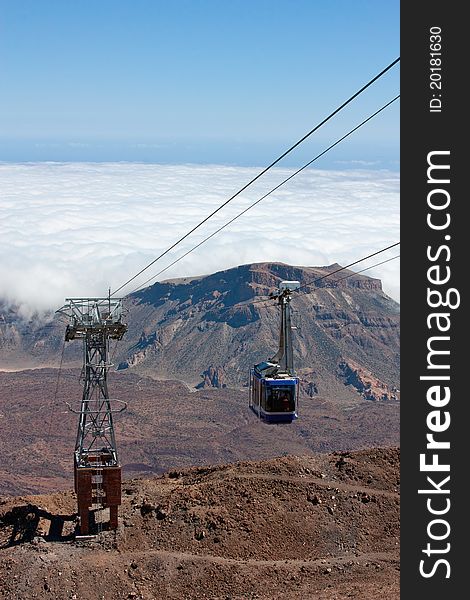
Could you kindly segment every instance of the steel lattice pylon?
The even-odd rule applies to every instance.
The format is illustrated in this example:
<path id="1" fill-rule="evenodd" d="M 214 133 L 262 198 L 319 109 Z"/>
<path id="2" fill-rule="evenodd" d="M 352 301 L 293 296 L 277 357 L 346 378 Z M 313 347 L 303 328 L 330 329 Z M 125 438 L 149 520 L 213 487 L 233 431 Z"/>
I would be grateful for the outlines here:
<path id="1" fill-rule="evenodd" d="M 98 453 L 107 455 L 106 462 L 107 466 L 118 466 L 118 459 L 114 431 L 111 405 L 107 388 L 108 352 L 108 346 L 109 342 L 104 331 L 94 332 L 93 330 L 87 332 L 84 338 L 84 385 L 75 450 L 75 462 L 78 467 L 84 467 L 89 464 L 90 458 Z"/>
<path id="2" fill-rule="evenodd" d="M 285 281 L 280 283 L 280 292 L 272 296 L 277 299 L 281 309 L 280 339 L 278 352 L 269 361 L 273 363 L 278 364 L 279 372 L 291 376 L 295 376 L 295 372 L 293 360 L 292 327 L 290 305 L 292 291 L 298 289 L 300 285 L 297 281 Z"/>
<path id="3" fill-rule="evenodd" d="M 90 527 L 89 507 L 110 508 L 110 528 L 117 528 L 117 508 L 121 501 L 121 472 L 116 445 L 113 421 L 113 412 L 125 409 L 125 404 L 109 398 L 107 382 L 107 373 L 111 365 L 109 361 L 109 344 L 111 339 L 120 340 L 128 328 L 122 321 L 122 300 L 107 298 L 82 298 L 66 299 L 67 304 L 58 311 L 70 317 L 65 334 L 65 340 L 83 339 L 83 392 L 79 410 L 69 407 L 79 415 L 79 421 L 74 456 L 75 488 L 77 495 L 81 534 L 88 534 Z M 120 403 L 120 408 L 115 408 Z"/>

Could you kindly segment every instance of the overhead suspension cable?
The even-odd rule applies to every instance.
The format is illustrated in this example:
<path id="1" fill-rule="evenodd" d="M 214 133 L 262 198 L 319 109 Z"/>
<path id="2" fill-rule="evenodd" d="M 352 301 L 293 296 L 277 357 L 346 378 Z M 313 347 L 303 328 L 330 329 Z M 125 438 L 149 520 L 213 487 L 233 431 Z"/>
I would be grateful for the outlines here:
<path id="1" fill-rule="evenodd" d="M 53 410 L 56 404 L 59 388 L 63 364 L 65 349 L 66 341 L 64 337 L 61 354 L 60 362 L 56 382 L 54 394 L 50 406 L 51 412 L 50 412 L 48 428 L 47 434 L 47 438 L 51 437 L 50 436 L 53 423 Z"/>
<path id="2" fill-rule="evenodd" d="M 372 265 L 368 267 L 358 271 L 349 274 L 341 278 L 335 280 L 334 282 L 337 283 L 355 275 L 357 275 L 376 267 L 387 263 L 400 257 L 400 253 L 388 259 Z"/>
<path id="3" fill-rule="evenodd" d="M 205 223 L 235 198 L 239 195 L 269 170 L 282 160 L 286 156 L 302 143 L 316 131 L 355 99 L 376 81 L 386 73 L 396 64 L 400 61 L 400 57 L 398 57 L 384 69 L 374 77 L 312 129 L 271 163 L 227 200 L 174 243 L 137 273 L 110 294 L 112 297 L 164 256 Z"/>
<path id="4" fill-rule="evenodd" d="M 395 243 L 348 264 L 322 276 L 316 278 L 301 285 L 298 289 L 299 290 L 310 287 L 323 280 L 330 277 L 335 274 L 345 270 L 348 268 L 384 252 L 394 247 L 398 246 L 400 242 Z M 267 302 L 273 298 L 264 298 L 253 301 L 249 304 L 253 304 L 251 305 Z M 352 273 L 352 276 L 358 273 Z"/>
<path id="5" fill-rule="evenodd" d="M 260 198 L 205 238 L 167 266 L 138 286 L 131 291 L 130 294 L 135 292 L 144 287 L 157 277 L 180 261 L 194 251 L 246 213 L 305 169 L 324 155 L 329 151 L 348 137 L 384 110 L 401 97 L 398 95 L 383 106 L 328 147 L 315 157 L 285 179 Z"/>
<path id="6" fill-rule="evenodd" d="M 335 274 L 343 271 L 352 266 L 360 263 L 368 259 L 378 255 L 401 244 L 397 242 L 346 265 L 322 276 L 316 278 L 301 285 L 298 289 L 299 290 L 310 287 L 320 281 L 330 277 Z M 396 259 L 400 257 L 400 254 L 370 266 L 357 272 L 353 272 L 339 279 L 334 280 L 333 283 L 337 283 L 342 280 L 353 276 Z M 272 301 L 272 297 L 267 298 L 262 298 L 246 303 L 252 305 L 253 305 Z"/>
<path id="7" fill-rule="evenodd" d="M 401 242 L 397 242 L 384 248 L 380 250 L 368 255 L 345 266 L 335 270 L 310 282 L 307 282 L 301 285 L 299 289 L 313 285 L 335 274 L 344 270 L 361 262 L 388 250 L 399 245 Z"/>

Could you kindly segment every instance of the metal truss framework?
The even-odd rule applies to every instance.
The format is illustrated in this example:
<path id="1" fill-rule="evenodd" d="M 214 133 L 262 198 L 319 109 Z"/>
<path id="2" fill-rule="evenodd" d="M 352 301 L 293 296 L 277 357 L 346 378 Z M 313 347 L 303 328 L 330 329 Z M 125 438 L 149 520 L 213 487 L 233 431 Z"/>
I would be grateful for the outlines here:
<path id="1" fill-rule="evenodd" d="M 116 446 L 113 419 L 113 413 L 123 411 L 126 403 L 108 398 L 107 373 L 112 366 L 109 360 L 109 343 L 111 339 L 121 340 L 128 327 L 122 322 L 122 300 L 107 298 L 75 298 L 66 300 L 67 304 L 58 311 L 70 317 L 65 334 L 65 340 L 83 339 L 83 392 L 79 410 L 69 407 L 79 415 L 79 420 L 74 455 L 75 490 L 77 495 L 81 535 L 87 535 L 90 530 L 90 507 L 94 507 L 93 517 L 98 509 L 109 508 L 110 514 L 109 528 L 115 529 L 118 523 L 117 509 L 121 502 L 121 470 Z"/>
<path id="2" fill-rule="evenodd" d="M 270 362 L 279 365 L 279 373 L 287 374 L 290 376 L 295 376 L 295 371 L 293 361 L 292 326 L 291 311 L 290 306 L 292 291 L 299 289 L 300 285 L 298 281 L 283 281 L 280 285 L 280 291 L 272 296 L 277 299 L 281 309 L 280 339 L 278 352 L 270 360 Z"/>

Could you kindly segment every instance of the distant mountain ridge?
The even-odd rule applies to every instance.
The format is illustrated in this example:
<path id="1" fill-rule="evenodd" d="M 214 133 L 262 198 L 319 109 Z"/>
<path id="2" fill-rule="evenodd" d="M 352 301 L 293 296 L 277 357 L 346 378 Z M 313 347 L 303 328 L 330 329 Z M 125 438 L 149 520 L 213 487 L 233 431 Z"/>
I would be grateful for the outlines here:
<path id="1" fill-rule="evenodd" d="M 313 282 L 339 268 L 337 264 L 321 267 L 304 267 L 275 263 L 255 263 L 220 271 L 211 275 L 169 280 L 157 283 L 125 298 L 126 320 L 130 328 L 113 353 L 113 359 L 118 368 L 161 379 L 178 379 L 192 386 L 244 386 L 247 382 L 249 369 L 252 365 L 273 355 L 277 348 L 279 319 L 278 306 L 266 297 L 284 280 L 299 280 L 304 288 L 293 296 L 291 304 L 297 329 L 294 338 L 294 356 L 296 367 L 302 377 L 304 393 L 348 398 L 364 392 L 363 386 L 384 391 L 377 397 L 369 393 L 369 399 L 384 400 L 397 393 L 399 385 L 399 305 L 383 292 L 380 280 L 356 274 L 340 281 L 350 270 Z M 58 318 L 46 328 L 31 323 L 22 324 L 0 309 L 0 367 L 14 368 L 57 365 L 61 352 L 64 322 Z M 80 343 L 67 344 L 64 356 L 65 364 L 81 364 Z M 362 384 L 354 385 L 358 378 L 351 376 L 350 370 L 361 373 Z"/>
<path id="2" fill-rule="evenodd" d="M 355 274 L 340 281 L 334 276 L 323 279 L 310 287 L 306 285 L 339 268 L 337 264 L 319 268 L 290 266 L 280 263 L 258 263 L 238 267 L 195 279 L 173 280 L 156 284 L 129 297 L 129 331 L 126 336 L 127 348 L 117 351 L 121 369 L 126 368 L 165 379 L 169 374 L 192 385 L 244 385 L 247 381 L 249 369 L 252 365 L 273 355 L 277 349 L 279 318 L 277 304 L 266 297 L 284 280 L 299 280 L 305 288 L 293 296 L 291 305 L 298 328 L 294 337 L 295 366 L 304 378 L 304 388 L 312 393 L 345 388 L 343 363 L 350 360 L 392 389 L 399 386 L 399 305 L 383 293 L 380 280 Z M 338 278 L 351 272 L 345 271 Z"/>

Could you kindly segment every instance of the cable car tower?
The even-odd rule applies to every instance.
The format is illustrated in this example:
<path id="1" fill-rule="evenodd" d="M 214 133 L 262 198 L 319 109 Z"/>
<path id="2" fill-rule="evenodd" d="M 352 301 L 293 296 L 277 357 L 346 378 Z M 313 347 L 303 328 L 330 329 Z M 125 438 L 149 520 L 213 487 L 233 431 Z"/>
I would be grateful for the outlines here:
<path id="1" fill-rule="evenodd" d="M 293 361 L 292 330 L 290 304 L 292 292 L 300 288 L 299 281 L 282 281 L 279 285 L 279 291 L 271 296 L 279 302 L 281 310 L 281 316 L 279 346 L 277 353 L 269 360 L 255 365 L 250 371 L 250 408 L 262 419 L 269 422 L 291 422 L 298 417 L 298 406 L 299 380 L 295 373 Z"/>
<path id="2" fill-rule="evenodd" d="M 118 507 L 121 503 L 121 466 L 118 459 L 113 422 L 113 413 L 123 411 L 126 403 L 109 399 L 107 383 L 107 374 L 112 365 L 109 361 L 109 343 L 111 339 L 121 340 L 128 327 L 122 321 L 122 300 L 109 298 L 74 298 L 66 299 L 66 305 L 57 311 L 69 317 L 69 323 L 66 328 L 65 341 L 83 339 L 83 392 L 79 410 L 68 407 L 80 416 L 74 453 L 74 478 L 80 522 L 80 533 L 87 536 L 94 525 L 90 521 L 90 514 L 96 526 L 94 530 L 99 530 L 102 523 L 95 518 L 96 512 L 106 508 L 109 509 L 109 529 L 116 529 L 118 525 Z M 113 408 L 111 403 L 122 405 L 119 409 Z"/>

